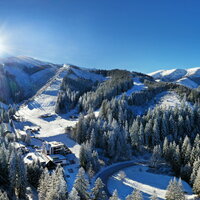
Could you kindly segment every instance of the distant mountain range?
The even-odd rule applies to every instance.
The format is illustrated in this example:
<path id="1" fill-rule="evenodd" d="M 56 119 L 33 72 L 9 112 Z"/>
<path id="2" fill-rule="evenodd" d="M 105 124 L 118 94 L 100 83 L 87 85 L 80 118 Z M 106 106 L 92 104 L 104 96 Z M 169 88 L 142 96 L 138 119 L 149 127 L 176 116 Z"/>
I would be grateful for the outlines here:
<path id="1" fill-rule="evenodd" d="M 178 83 L 179 84 L 184 85 L 191 88 L 197 88 L 200 84 L 200 68 L 192 68 L 188 69 L 179 69 L 165 70 L 161 70 L 154 72 L 153 72 L 147 75 L 154 77 L 153 78 L 157 81 L 161 81 Z"/>
<path id="2" fill-rule="evenodd" d="M 59 69 L 61 69 L 62 65 L 55 64 L 41 61 L 36 59 L 24 56 L 19 56 L 17 57 L 12 57 L 4 58 L 0 59 L 0 101 L 7 104 L 18 103 L 24 100 L 28 99 L 36 94 L 42 87 L 46 85 L 48 81 L 56 75 L 56 73 L 59 73 Z M 133 76 L 136 77 L 147 76 L 145 77 L 158 82 L 171 82 L 179 84 L 186 86 L 190 88 L 197 88 L 200 84 L 200 68 L 192 68 L 190 69 L 179 69 L 165 70 L 161 70 L 148 74 L 148 76 L 142 73 L 132 72 Z M 80 68 L 69 64 L 69 68 L 67 70 L 68 76 L 72 78 L 77 76 L 88 80 L 97 81 L 94 79 L 99 77 L 100 70 L 102 74 L 104 70 L 92 69 L 88 69 Z"/>

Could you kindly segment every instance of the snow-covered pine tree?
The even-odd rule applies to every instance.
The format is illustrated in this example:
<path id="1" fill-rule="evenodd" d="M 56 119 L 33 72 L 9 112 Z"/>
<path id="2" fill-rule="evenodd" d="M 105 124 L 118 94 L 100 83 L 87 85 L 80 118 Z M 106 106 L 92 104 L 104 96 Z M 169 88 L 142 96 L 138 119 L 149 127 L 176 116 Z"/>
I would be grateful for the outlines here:
<path id="1" fill-rule="evenodd" d="M 6 192 L 4 191 L 3 193 L 0 189 L 0 200 L 9 200 L 9 199 Z"/>
<path id="2" fill-rule="evenodd" d="M 118 196 L 118 194 L 117 190 L 114 190 L 113 194 L 112 195 L 109 199 L 110 200 L 120 200 Z"/>
<path id="3" fill-rule="evenodd" d="M 168 186 L 167 189 L 166 194 L 165 196 L 166 200 L 185 200 L 185 196 L 183 190 L 181 182 L 181 178 L 177 183 L 177 181 L 175 177 L 174 179 L 170 181 Z"/>
<path id="4" fill-rule="evenodd" d="M 80 168 L 77 175 L 74 185 L 74 187 L 77 191 L 79 195 L 82 198 L 80 199 L 87 200 L 88 200 L 90 196 L 88 189 L 89 191 L 89 183 L 87 179 L 85 177 L 85 170 L 82 168 Z"/>
<path id="5" fill-rule="evenodd" d="M 43 172 L 39 181 L 38 194 L 39 200 L 47 200 L 48 193 L 50 192 L 51 178 L 47 169 L 46 167 Z"/>
<path id="6" fill-rule="evenodd" d="M 80 198 L 76 189 L 75 190 L 74 186 L 69 194 L 68 199 L 66 200 L 80 200 Z"/>
<path id="7" fill-rule="evenodd" d="M 107 196 L 104 190 L 104 185 L 100 178 L 99 178 L 95 181 L 95 185 L 93 189 L 92 190 L 92 199 L 95 200 L 107 200 Z"/>
<path id="8" fill-rule="evenodd" d="M 153 153 L 150 161 L 150 165 L 153 167 L 157 167 L 157 166 L 159 163 L 161 159 L 162 154 L 161 151 L 160 145 L 156 145 L 153 150 Z"/>
<path id="9" fill-rule="evenodd" d="M 199 167 L 197 174 L 197 175 L 194 181 L 193 187 L 193 191 L 200 197 L 200 169 Z"/>
<path id="10" fill-rule="evenodd" d="M 59 164 L 56 169 L 51 175 L 51 182 L 49 186 L 50 188 L 48 189 L 50 189 L 47 195 L 47 198 L 45 199 L 52 200 L 57 199 L 62 200 L 66 200 L 67 188 L 66 182 L 64 178 L 64 174 L 63 169 Z"/>
<path id="11" fill-rule="evenodd" d="M 193 165 L 192 172 L 190 179 L 190 183 L 193 184 L 194 184 L 195 179 L 197 176 L 198 171 L 200 168 L 200 160 L 198 157 L 197 161 L 196 159 Z"/>
<path id="12" fill-rule="evenodd" d="M 126 198 L 126 200 L 143 200 L 142 193 L 137 189 L 136 189 L 131 193 L 133 194 L 128 195 Z"/>

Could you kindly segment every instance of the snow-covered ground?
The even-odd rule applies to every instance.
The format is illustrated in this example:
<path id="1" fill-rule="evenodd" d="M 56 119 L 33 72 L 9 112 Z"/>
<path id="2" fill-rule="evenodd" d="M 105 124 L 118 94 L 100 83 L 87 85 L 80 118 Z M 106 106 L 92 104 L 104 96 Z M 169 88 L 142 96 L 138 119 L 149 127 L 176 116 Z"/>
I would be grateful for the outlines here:
<path id="1" fill-rule="evenodd" d="M 133 78 L 133 84 L 132 88 L 125 92 L 123 93 L 126 94 L 128 96 L 130 96 L 132 93 L 139 92 L 139 91 L 147 89 L 148 87 L 143 84 L 145 83 L 143 83 L 138 79 L 140 78 Z M 119 99 L 122 95 L 123 94 L 119 95 L 116 97 Z"/>
<path id="2" fill-rule="evenodd" d="M 106 79 L 103 76 L 90 72 L 86 69 L 79 68 L 75 68 L 65 64 L 62 68 L 60 68 L 54 76 L 49 80 L 47 84 L 42 87 L 29 101 L 21 106 L 17 114 L 24 119 L 25 123 L 30 125 L 25 126 L 26 130 L 31 125 L 32 129 L 34 127 L 39 127 L 39 131 L 36 137 L 43 139 L 47 141 L 59 141 L 64 143 L 72 152 L 78 159 L 79 155 L 80 145 L 75 142 L 71 139 L 65 133 L 65 127 L 73 127 L 77 123 L 77 119 L 70 119 L 69 115 L 74 115 L 77 110 L 73 110 L 69 113 L 65 115 L 57 115 L 55 112 L 55 107 L 57 100 L 58 93 L 63 79 L 66 75 L 74 79 L 81 78 L 88 79 L 94 81 L 102 81 Z M 98 116 L 98 111 L 94 113 Z"/>
<path id="3" fill-rule="evenodd" d="M 133 93 L 136 92 L 138 92 L 142 90 L 147 89 L 147 85 L 146 87 L 138 78 L 134 78 L 133 81 L 133 85 L 134 83 L 133 87 L 126 92 L 126 95 L 129 96 Z"/>
<path id="4" fill-rule="evenodd" d="M 28 103 L 21 106 L 17 114 L 22 117 L 24 121 L 28 121 L 32 123 L 32 126 L 36 126 L 40 127 L 40 131 L 36 136 L 49 141 L 61 141 L 66 144 L 73 153 L 78 157 L 79 153 L 80 146 L 68 137 L 65 133 L 65 128 L 68 126 L 74 126 L 78 120 L 70 120 L 67 115 L 60 116 L 55 113 L 55 108 L 57 97 L 63 77 L 68 73 L 68 66 L 64 65 L 59 71 L 51 80 L 47 85 L 42 88 Z M 50 117 L 43 118 L 44 115 L 48 115 Z"/>
<path id="5" fill-rule="evenodd" d="M 170 91 L 166 91 L 159 94 L 154 98 L 150 101 L 144 105 L 140 106 L 133 106 L 131 107 L 136 115 L 140 115 L 142 114 L 149 109 L 153 109 L 155 106 L 159 106 L 166 109 L 175 107 L 176 106 L 180 106 L 181 104 L 181 100 L 179 96 L 179 95 L 174 92 Z M 186 102 L 189 106 L 190 104 Z"/>
<path id="6" fill-rule="evenodd" d="M 166 188 L 167 188 L 169 182 L 173 177 L 167 175 L 155 174 L 148 172 L 148 167 L 145 165 L 141 164 L 126 168 L 122 170 L 125 174 L 125 178 L 121 178 L 120 173 L 121 170 L 110 177 L 107 184 L 109 192 L 112 194 L 115 189 L 117 189 L 119 196 L 122 200 L 124 200 L 127 195 L 131 193 L 134 189 L 135 188 L 139 190 L 143 193 L 144 200 L 147 200 L 154 192 L 155 191 L 157 195 L 160 199 L 165 199 Z M 182 181 L 183 187 L 187 197 L 191 198 L 193 197 L 191 188 L 186 182 Z"/>

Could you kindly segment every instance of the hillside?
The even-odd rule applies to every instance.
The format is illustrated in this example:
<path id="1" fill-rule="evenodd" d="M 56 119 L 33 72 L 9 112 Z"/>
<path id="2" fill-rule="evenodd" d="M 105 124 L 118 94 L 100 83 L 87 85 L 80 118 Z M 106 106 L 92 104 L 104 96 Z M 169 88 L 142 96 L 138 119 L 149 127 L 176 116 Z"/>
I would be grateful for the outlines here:
<path id="1" fill-rule="evenodd" d="M 32 58 L 20 56 L 18 57 L 12 57 L 1 59 L 0 60 L 0 89 L 1 91 L 0 96 L 0 100 L 6 104 L 13 103 L 13 102 L 18 103 L 30 97 L 36 93 L 56 72 L 59 68 L 60 66 L 58 65 L 40 61 Z"/>
<path id="2" fill-rule="evenodd" d="M 60 163 L 64 173 L 60 173 L 58 182 L 66 179 L 69 191 L 72 192 L 78 176 L 88 177 L 90 181 L 90 189 L 99 176 L 102 180 L 101 184 L 105 184 L 105 194 L 109 197 L 114 190 L 118 189 L 119 195 L 123 200 L 133 189 L 139 189 L 143 194 L 145 200 L 156 191 L 159 198 L 164 199 L 167 192 L 167 183 L 175 176 L 180 176 L 187 196 L 192 200 L 193 196 L 191 187 L 195 180 L 196 173 L 196 167 L 192 168 L 197 163 L 196 156 L 200 150 L 198 135 L 200 129 L 199 122 L 200 116 L 199 112 L 200 92 L 174 82 L 176 76 L 183 80 L 183 70 L 164 73 L 171 81 L 156 81 L 150 76 L 140 73 L 117 69 L 109 70 L 89 69 L 65 64 L 61 66 L 46 63 L 45 67 L 41 67 L 45 62 L 23 57 L 5 60 L 6 67 L 2 68 L 6 77 L 10 62 L 15 70 L 11 70 L 9 76 L 13 75 L 12 79 L 20 84 L 20 76 L 27 81 L 27 86 L 32 87 L 33 82 L 29 82 L 36 73 L 40 78 L 50 70 L 51 76 L 41 85 L 39 78 L 35 85 L 38 89 L 28 98 L 18 104 L 18 108 L 2 104 L 5 109 L 0 110 L 0 117 L 3 140 L 7 148 L 9 143 L 22 153 L 15 156 L 20 158 L 28 168 L 27 177 L 30 183 L 37 187 L 38 181 L 46 176 L 50 176 L 48 180 L 56 181 L 55 173 L 58 173 Z M 130 170 L 138 174 L 136 181 L 129 173 Z M 154 181 L 148 181 L 144 176 L 153 177 Z M 47 171 L 57 168 L 53 173 L 48 175 Z M 5 151 L 5 147 L 0 145 L 0 150 Z M 6 148 L 6 152 L 15 151 Z M 124 187 L 124 192 L 120 191 L 120 187 Z M 39 190 L 33 194 L 37 197 Z M 27 87 L 21 83 L 21 88 Z M 40 172 L 39 166 L 44 167 Z M 184 170 L 190 170 L 187 174 Z M 106 200 L 109 198 L 100 198 Z M 9 153 L 8 157 L 13 154 Z M 45 166 L 48 170 L 44 170 Z"/>

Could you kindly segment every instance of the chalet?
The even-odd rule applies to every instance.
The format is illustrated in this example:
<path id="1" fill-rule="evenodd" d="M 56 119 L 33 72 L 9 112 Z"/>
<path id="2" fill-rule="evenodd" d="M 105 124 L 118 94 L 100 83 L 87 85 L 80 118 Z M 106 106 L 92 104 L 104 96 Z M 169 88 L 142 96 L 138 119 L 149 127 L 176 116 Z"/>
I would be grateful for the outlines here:
<path id="1" fill-rule="evenodd" d="M 54 169 L 56 166 L 56 164 L 54 163 L 52 158 L 45 154 L 40 152 L 30 152 L 32 153 L 28 153 L 24 158 L 24 163 L 28 165 L 33 163 L 35 161 L 36 163 L 38 160 L 43 167 L 47 167 L 49 169 Z"/>

